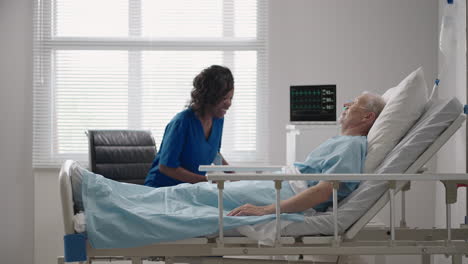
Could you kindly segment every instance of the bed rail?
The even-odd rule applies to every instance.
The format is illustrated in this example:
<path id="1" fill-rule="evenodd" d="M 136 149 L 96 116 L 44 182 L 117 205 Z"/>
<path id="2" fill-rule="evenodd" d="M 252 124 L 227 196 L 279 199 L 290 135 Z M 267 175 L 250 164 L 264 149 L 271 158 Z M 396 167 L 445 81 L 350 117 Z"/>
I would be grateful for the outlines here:
<path id="1" fill-rule="evenodd" d="M 394 198 L 395 194 L 404 188 L 410 180 L 446 180 L 450 182 L 452 180 L 467 180 L 466 174 L 444 174 L 443 179 L 441 178 L 440 174 L 423 174 L 416 174 L 429 160 L 461 126 L 466 118 L 465 114 L 460 114 L 458 118 L 446 129 L 440 135 L 416 160 L 406 171 L 405 174 L 359 174 L 355 175 L 347 174 L 329 174 L 325 175 L 313 174 L 292 174 L 284 175 L 268 173 L 264 173 L 259 176 L 259 167 L 213 166 L 200 166 L 200 171 L 208 171 L 207 176 L 209 180 L 218 181 L 218 186 L 224 187 L 224 181 L 229 180 L 272 180 L 276 182 L 275 186 L 280 184 L 282 180 L 325 180 L 334 182 L 333 197 L 334 241 L 335 245 L 339 243 L 338 235 L 337 218 L 338 211 L 336 198 L 338 185 L 335 183 L 344 180 L 380 180 L 389 182 L 389 190 L 384 193 L 369 210 L 369 211 L 348 229 L 345 236 L 346 239 L 352 239 L 367 223 L 372 218 L 390 201 L 390 212 L 391 240 L 394 241 L 395 237 L 395 203 Z M 454 191 L 453 184 L 443 182 L 446 188 L 450 188 L 451 197 L 446 196 L 447 223 L 450 223 L 450 206 Z M 279 206 L 277 201 L 277 230 L 279 230 Z M 227 174 L 223 171 L 237 171 L 242 173 L 236 174 Z M 448 235 L 450 239 L 450 226 L 447 225 Z M 222 222 L 222 210 L 220 207 L 220 222 Z M 265 166 L 268 168 L 278 168 L 281 166 Z M 222 189 L 219 190 L 219 200 L 222 196 Z M 277 193 L 280 193 L 277 186 Z M 278 242 L 280 237 L 276 237 Z M 248 173 L 253 171 L 257 173 Z"/>
<path id="2" fill-rule="evenodd" d="M 246 173 L 238 174 L 218 172 L 223 169 L 228 170 L 236 170 L 235 166 L 201 166 L 199 170 L 207 171 L 207 178 L 217 182 L 219 191 L 219 230 L 223 230 L 222 226 L 223 222 L 223 206 L 222 195 L 225 181 L 236 180 L 274 181 L 276 190 L 276 237 L 275 248 L 281 247 L 281 234 L 279 229 L 280 225 L 279 189 L 281 188 L 281 182 L 291 180 L 302 180 L 329 181 L 333 183 L 333 209 L 334 233 L 332 243 L 332 247 L 339 247 L 341 240 L 339 236 L 337 218 L 338 213 L 337 200 L 338 183 L 344 180 L 351 181 L 355 180 L 360 181 L 364 180 L 385 181 L 389 183 L 390 215 L 390 238 L 389 242 L 391 246 L 395 245 L 395 222 L 394 218 L 395 214 L 394 199 L 395 191 L 401 189 L 406 183 L 406 181 L 431 181 L 438 180 L 442 181 L 448 190 L 448 185 L 455 186 L 460 183 L 468 184 L 468 174 L 464 173 L 449 173 L 437 174 L 433 173 L 423 174 L 293 174 L 285 175 L 269 173 L 259 174 Z M 451 243 L 450 205 L 455 201 L 446 201 L 447 209 L 447 243 Z M 218 248 L 224 248 L 224 241 L 223 232 L 219 232 Z"/>

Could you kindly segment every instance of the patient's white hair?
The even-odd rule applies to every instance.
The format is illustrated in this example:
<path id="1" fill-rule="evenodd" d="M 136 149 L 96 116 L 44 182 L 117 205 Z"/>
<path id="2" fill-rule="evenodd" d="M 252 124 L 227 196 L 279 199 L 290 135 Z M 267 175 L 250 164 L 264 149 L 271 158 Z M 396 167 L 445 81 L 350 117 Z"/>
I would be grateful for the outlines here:
<path id="1" fill-rule="evenodd" d="M 366 91 L 361 94 L 368 96 L 367 97 L 367 102 L 366 107 L 368 111 L 373 112 L 376 114 L 376 118 L 379 116 L 386 104 L 386 103 L 383 98 L 379 95 L 369 92 Z"/>

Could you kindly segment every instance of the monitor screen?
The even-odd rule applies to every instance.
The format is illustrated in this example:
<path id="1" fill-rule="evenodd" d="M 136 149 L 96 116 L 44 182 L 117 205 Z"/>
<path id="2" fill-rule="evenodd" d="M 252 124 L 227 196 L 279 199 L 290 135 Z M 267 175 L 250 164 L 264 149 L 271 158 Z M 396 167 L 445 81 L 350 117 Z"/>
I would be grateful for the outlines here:
<path id="1" fill-rule="evenodd" d="M 290 121 L 293 122 L 297 121 L 302 122 L 325 121 L 336 121 L 336 85 L 302 85 L 300 86 L 290 86 Z"/>

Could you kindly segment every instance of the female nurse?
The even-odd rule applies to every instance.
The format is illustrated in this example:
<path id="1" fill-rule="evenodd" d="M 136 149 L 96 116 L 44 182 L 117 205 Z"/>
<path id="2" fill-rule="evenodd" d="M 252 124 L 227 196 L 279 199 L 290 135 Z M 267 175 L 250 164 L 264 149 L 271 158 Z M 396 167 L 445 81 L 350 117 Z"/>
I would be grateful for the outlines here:
<path id="1" fill-rule="evenodd" d="M 191 100 L 186 109 L 176 115 L 166 127 L 160 147 L 145 181 L 146 186 L 158 187 L 171 186 L 183 183 L 194 183 L 207 181 L 206 175 L 198 170 L 199 166 L 212 164 L 215 160 L 220 160 L 223 165 L 228 165 L 220 153 L 224 116 L 231 105 L 234 91 L 234 80 L 231 72 L 227 67 L 212 65 L 201 72 L 194 78 Z"/>

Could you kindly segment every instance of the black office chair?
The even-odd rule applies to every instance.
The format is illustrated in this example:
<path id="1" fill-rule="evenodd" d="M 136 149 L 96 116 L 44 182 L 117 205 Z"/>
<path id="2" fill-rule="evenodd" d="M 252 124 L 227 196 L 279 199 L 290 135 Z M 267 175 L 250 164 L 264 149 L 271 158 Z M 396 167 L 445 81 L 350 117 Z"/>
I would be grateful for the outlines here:
<path id="1" fill-rule="evenodd" d="M 155 142 L 150 131 L 142 130 L 89 130 L 86 132 L 89 142 L 89 163 L 90 169 L 95 173 L 117 181 L 138 184 L 143 184 L 156 154 L 156 149 Z"/>

